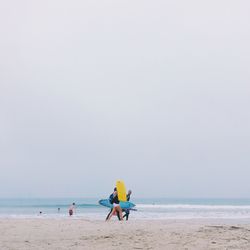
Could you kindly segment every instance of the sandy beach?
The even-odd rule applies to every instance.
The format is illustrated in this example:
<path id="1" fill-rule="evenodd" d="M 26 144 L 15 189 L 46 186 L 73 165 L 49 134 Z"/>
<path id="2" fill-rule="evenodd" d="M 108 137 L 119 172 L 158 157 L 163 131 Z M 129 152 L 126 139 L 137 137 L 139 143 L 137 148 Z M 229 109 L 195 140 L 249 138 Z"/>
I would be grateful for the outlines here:
<path id="1" fill-rule="evenodd" d="M 222 222 L 216 221 L 187 220 L 171 221 L 127 221 L 119 222 L 114 220 L 109 222 L 99 221 L 90 221 L 82 219 L 0 219 L 0 250 L 51 249 L 110 249 L 250 249 L 250 224 L 240 223 L 233 221 Z"/>

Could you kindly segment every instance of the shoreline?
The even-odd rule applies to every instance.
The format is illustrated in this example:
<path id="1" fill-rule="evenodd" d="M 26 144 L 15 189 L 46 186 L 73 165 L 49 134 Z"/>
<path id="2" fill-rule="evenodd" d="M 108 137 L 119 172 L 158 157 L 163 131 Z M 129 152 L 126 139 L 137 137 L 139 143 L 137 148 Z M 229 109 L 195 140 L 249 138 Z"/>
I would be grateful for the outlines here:
<path id="1" fill-rule="evenodd" d="M 201 217 L 195 218 L 143 218 L 139 218 L 130 216 L 128 221 L 124 220 L 125 223 L 149 222 L 150 223 L 164 222 L 169 223 L 176 222 L 176 223 L 180 222 L 186 223 L 184 222 L 201 223 L 207 223 L 211 224 L 212 223 L 235 224 L 242 224 L 250 225 L 250 218 L 199 218 Z M 105 222 L 105 215 L 101 218 L 96 219 L 98 218 L 87 217 L 83 214 L 81 215 L 74 215 L 70 217 L 69 215 L 56 216 L 50 215 L 33 215 L 29 216 L 23 215 L 4 216 L 0 217 L 0 222 L 8 220 L 13 221 L 26 221 L 45 220 L 49 221 L 53 220 L 58 221 L 66 221 L 70 220 L 94 222 Z M 117 217 L 113 216 L 110 221 L 111 222 L 118 222 Z"/>

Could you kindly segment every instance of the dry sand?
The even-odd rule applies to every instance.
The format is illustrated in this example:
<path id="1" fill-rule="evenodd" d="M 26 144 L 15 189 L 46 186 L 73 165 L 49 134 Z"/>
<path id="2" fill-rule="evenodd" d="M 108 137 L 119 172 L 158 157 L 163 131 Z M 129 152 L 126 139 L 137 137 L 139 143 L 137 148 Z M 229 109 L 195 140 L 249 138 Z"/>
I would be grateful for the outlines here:
<path id="1" fill-rule="evenodd" d="M 114 221 L 107 222 L 101 221 L 90 221 L 77 219 L 0 219 L 0 250 L 45 249 L 63 249 L 67 250 L 72 249 L 160 249 L 250 249 L 250 224 L 237 223 L 233 221 L 229 222 L 207 221 L 191 220 L 187 221 L 183 220 L 175 221 L 132 221 L 124 222 Z"/>

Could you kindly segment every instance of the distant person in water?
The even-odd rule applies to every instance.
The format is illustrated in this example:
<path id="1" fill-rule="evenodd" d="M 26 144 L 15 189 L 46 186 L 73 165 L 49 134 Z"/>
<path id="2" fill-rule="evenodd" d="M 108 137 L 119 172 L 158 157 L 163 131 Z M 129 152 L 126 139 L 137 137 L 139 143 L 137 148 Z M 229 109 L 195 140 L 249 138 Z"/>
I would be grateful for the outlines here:
<path id="1" fill-rule="evenodd" d="M 119 220 L 123 220 L 122 214 L 122 210 L 119 203 L 121 202 L 119 201 L 118 196 L 117 190 L 115 187 L 113 194 L 110 195 L 110 203 L 114 205 L 113 206 L 112 210 L 109 214 L 106 219 L 107 221 L 110 220 L 113 215 L 118 214 L 119 216 Z"/>
<path id="2" fill-rule="evenodd" d="M 121 210 L 125 212 L 125 215 L 124 214 L 123 218 L 127 217 L 126 218 L 127 221 L 130 213 L 130 210 L 128 209 L 123 209 L 125 210 Z M 131 200 L 130 199 L 130 195 L 131 197 L 132 192 L 133 191 L 129 190 L 127 196 L 127 201 Z"/>
<path id="3" fill-rule="evenodd" d="M 69 207 L 69 215 L 72 216 L 75 211 L 76 207 L 75 208 L 75 203 L 71 203 L 73 204 Z"/>

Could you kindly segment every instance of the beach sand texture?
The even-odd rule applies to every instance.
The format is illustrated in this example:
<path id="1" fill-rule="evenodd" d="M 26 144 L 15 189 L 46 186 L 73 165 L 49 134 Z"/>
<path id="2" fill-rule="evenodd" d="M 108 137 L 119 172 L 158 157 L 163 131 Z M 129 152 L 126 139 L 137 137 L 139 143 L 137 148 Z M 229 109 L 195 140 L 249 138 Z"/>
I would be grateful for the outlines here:
<path id="1" fill-rule="evenodd" d="M 0 219 L 0 250 L 53 249 L 73 250 L 84 249 L 181 249 L 250 249 L 250 224 L 242 224 L 230 222 L 224 223 L 205 221 L 206 222 L 192 220 L 186 221 L 127 221 L 119 222 L 115 220 L 109 222 L 99 221 L 90 221 L 78 219 Z"/>

